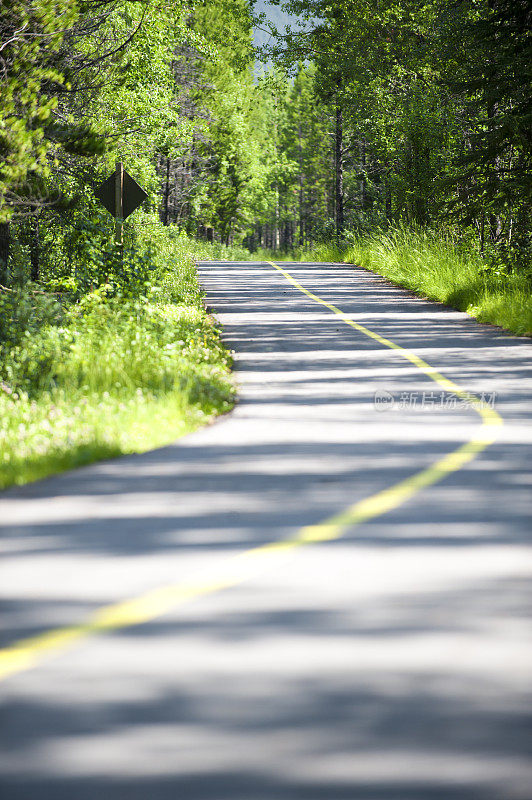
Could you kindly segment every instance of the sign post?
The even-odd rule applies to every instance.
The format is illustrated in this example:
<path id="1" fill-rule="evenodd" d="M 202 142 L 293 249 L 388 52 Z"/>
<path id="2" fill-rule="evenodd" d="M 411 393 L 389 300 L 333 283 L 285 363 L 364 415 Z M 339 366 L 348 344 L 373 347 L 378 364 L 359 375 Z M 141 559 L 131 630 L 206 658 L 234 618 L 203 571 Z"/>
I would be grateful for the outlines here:
<path id="1" fill-rule="evenodd" d="M 120 255 L 123 259 L 123 223 L 124 219 L 123 208 L 124 171 L 122 162 L 118 161 L 116 163 L 115 176 L 115 243 L 118 248 L 120 248 Z"/>
<path id="2" fill-rule="evenodd" d="M 120 260 L 123 260 L 123 223 L 128 216 L 139 207 L 142 202 L 149 196 L 140 186 L 125 170 L 121 161 L 117 161 L 114 173 L 95 190 L 95 196 L 115 219 L 115 229 L 114 242 L 119 251 Z"/>

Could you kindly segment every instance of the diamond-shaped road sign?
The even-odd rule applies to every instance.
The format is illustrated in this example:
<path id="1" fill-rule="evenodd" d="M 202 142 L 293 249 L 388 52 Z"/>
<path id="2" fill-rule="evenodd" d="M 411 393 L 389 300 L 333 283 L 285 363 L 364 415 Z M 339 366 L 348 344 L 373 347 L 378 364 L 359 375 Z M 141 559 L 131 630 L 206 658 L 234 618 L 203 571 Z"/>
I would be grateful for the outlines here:
<path id="1" fill-rule="evenodd" d="M 131 213 L 137 209 L 140 205 L 148 196 L 147 194 L 133 178 L 123 169 L 122 211 L 122 219 L 126 219 Z M 94 193 L 97 198 L 113 217 L 117 218 L 116 199 L 116 185 L 117 175 L 116 171 L 96 189 Z"/>

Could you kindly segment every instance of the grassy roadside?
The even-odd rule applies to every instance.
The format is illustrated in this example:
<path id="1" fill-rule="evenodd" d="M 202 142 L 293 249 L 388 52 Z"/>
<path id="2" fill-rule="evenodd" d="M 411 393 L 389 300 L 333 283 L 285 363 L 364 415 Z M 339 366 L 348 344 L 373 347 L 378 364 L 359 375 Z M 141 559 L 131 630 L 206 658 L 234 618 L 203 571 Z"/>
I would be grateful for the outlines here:
<path id="1" fill-rule="evenodd" d="M 32 481 L 63 470 L 121 454 L 140 452 L 168 443 L 232 408 L 233 390 L 229 373 L 231 356 L 220 341 L 219 333 L 204 308 L 192 258 L 240 258 L 240 252 L 211 252 L 212 248 L 160 231 L 156 234 L 158 258 L 153 280 L 140 297 L 109 296 L 104 286 L 75 301 L 71 298 L 33 289 L 0 293 L 0 421 L 0 488 Z"/>
<path id="2" fill-rule="evenodd" d="M 450 232 L 437 232 L 403 229 L 396 229 L 363 236 L 342 247 L 332 244 L 324 244 L 307 251 L 295 251 L 291 256 L 294 260 L 329 261 L 357 264 L 383 276 L 395 283 L 430 299 L 439 301 L 465 312 L 482 322 L 493 324 L 519 335 L 532 335 L 532 274 L 509 273 L 502 268 L 488 267 L 481 254 L 472 247 L 465 246 Z M 278 257 L 287 260 L 287 255 Z"/>

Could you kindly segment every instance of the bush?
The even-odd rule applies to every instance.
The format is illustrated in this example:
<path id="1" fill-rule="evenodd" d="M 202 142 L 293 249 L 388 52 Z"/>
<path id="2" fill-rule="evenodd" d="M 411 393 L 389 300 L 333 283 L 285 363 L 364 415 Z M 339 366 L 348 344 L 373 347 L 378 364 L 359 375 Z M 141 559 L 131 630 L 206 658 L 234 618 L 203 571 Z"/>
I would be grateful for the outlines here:
<path id="1" fill-rule="evenodd" d="M 63 317 L 63 308 L 56 298 L 38 290 L 34 290 L 30 288 L 15 288 L 11 290 L 0 290 L 0 354 L 4 354 L 12 347 L 17 345 L 25 338 L 30 338 L 47 325 L 59 324 Z"/>
<path id="2" fill-rule="evenodd" d="M 116 454 L 143 450 L 168 442 L 231 407 L 233 392 L 229 377 L 230 357 L 204 308 L 191 254 L 197 245 L 160 228 L 147 233 L 138 251 L 146 257 L 150 279 L 132 280 L 129 264 L 122 280 L 105 283 L 76 299 L 71 292 L 59 298 L 18 289 L 0 294 L 1 346 L 0 412 L 4 418 L 0 438 L 0 486 L 23 482 L 66 468 Z"/>

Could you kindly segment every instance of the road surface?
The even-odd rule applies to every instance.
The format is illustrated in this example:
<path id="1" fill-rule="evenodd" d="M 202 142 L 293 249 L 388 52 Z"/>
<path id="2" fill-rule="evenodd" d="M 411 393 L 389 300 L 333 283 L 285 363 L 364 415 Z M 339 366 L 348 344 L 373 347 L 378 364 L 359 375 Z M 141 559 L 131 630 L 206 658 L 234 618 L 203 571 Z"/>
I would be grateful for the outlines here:
<path id="1" fill-rule="evenodd" d="M 3 606 L 1 787 L 4 800 L 439 800 L 531 800 L 532 788 L 530 705 L 532 651 L 528 618 L 531 569 L 532 343 L 477 324 L 462 313 L 419 299 L 358 268 L 328 264 L 218 263 L 199 264 L 208 304 L 224 327 L 224 338 L 234 351 L 240 401 L 232 414 L 172 445 L 150 453 L 113 460 L 5 492 L 0 499 L 4 551 L 1 584 Z"/>

